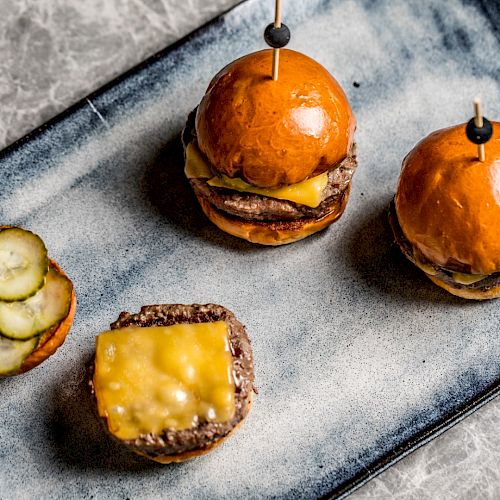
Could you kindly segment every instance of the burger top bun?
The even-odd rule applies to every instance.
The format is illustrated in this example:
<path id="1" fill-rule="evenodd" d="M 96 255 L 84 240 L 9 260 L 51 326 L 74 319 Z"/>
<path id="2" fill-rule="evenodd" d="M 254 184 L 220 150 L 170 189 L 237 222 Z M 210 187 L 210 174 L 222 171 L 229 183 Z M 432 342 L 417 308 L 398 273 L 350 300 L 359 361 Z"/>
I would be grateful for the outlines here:
<path id="1" fill-rule="evenodd" d="M 325 171 L 346 157 L 351 145 L 356 122 L 346 96 L 339 84 L 324 67 L 306 55 L 287 49 L 280 49 L 280 68 L 278 81 L 272 81 L 272 50 L 268 49 L 249 54 L 229 64 L 216 75 L 210 84 L 199 106 L 196 117 L 196 132 L 199 147 L 216 170 L 230 177 L 239 177 L 256 186 L 270 188 L 296 183 Z"/>
<path id="2" fill-rule="evenodd" d="M 486 162 L 479 162 L 477 155 L 477 146 L 467 139 L 465 131 L 466 123 L 434 132 L 417 144 L 404 160 L 395 199 L 396 211 L 400 225 L 406 238 L 427 258 L 440 266 L 454 268 L 460 267 L 472 274 L 490 274 L 500 270 L 500 123 L 493 122 L 493 137 L 485 144 Z"/>

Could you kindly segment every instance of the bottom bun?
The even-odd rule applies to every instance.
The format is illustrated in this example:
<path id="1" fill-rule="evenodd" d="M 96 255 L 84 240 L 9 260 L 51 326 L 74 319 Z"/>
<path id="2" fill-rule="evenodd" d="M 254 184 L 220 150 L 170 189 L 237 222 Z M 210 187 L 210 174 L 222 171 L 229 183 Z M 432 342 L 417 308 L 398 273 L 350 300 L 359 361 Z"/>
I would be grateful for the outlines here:
<path id="1" fill-rule="evenodd" d="M 41 338 L 38 346 L 24 361 L 21 367 L 17 373 L 23 373 L 37 366 L 54 353 L 63 343 L 72 325 L 76 309 L 76 297 L 73 286 L 72 288 L 70 308 L 66 317 L 58 324 L 46 332 Z M 69 280 L 66 274 L 62 270 L 54 261 L 50 260 L 50 265 Z"/>
<path id="2" fill-rule="evenodd" d="M 456 288 L 434 276 L 430 275 L 426 273 L 426 276 L 437 285 L 441 287 L 450 293 L 456 296 L 467 299 L 478 300 L 485 300 L 492 299 L 500 297 L 500 286 L 499 286 L 483 291 L 479 289 L 461 288 Z"/>
<path id="3" fill-rule="evenodd" d="M 324 229 L 337 220 L 343 213 L 347 204 L 350 190 L 350 185 L 341 195 L 335 210 L 317 219 L 311 218 L 288 221 L 272 221 L 268 222 L 247 220 L 229 215 L 218 209 L 205 198 L 194 191 L 205 215 L 220 229 L 232 235 L 246 240 L 250 242 L 265 245 L 276 246 L 296 242 Z"/>

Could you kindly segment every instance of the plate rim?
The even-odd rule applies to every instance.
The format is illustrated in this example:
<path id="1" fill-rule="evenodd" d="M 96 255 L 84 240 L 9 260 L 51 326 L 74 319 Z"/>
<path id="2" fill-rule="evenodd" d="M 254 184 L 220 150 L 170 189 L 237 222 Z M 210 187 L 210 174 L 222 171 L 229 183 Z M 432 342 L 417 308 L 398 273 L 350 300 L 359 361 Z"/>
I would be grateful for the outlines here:
<path id="1" fill-rule="evenodd" d="M 341 483 L 331 491 L 321 496 L 320 499 L 342 499 L 348 496 L 404 458 L 444 433 L 500 395 L 500 377 L 485 389 L 476 394 L 473 398 L 465 401 L 459 406 L 449 412 L 438 420 L 404 441 L 368 465 L 362 464 L 364 470 L 352 476 Z M 174 42 L 161 49 L 80 99 L 51 118 L 0 150 L 0 162 L 49 129 L 88 105 L 94 99 L 161 59 L 219 23 L 223 23 L 223 18 L 248 0 L 239 0 L 237 3 Z"/>
<path id="2" fill-rule="evenodd" d="M 367 466 L 364 471 L 357 474 L 342 483 L 330 492 L 320 498 L 325 499 L 343 499 L 398 462 L 418 449 L 430 442 L 450 429 L 500 395 L 500 377 L 489 386 L 473 398 L 464 402 L 459 408 L 451 411 L 436 422 L 427 426 L 422 430 L 413 436 L 405 440 L 401 444 Z"/>
<path id="3" fill-rule="evenodd" d="M 176 41 L 164 47 L 133 66 L 124 72 L 113 78 L 88 94 L 87 94 L 40 125 L 36 127 L 0 150 L 0 162 L 8 156 L 24 145 L 43 133 L 50 128 L 76 112 L 81 108 L 85 107 L 95 99 L 106 92 L 154 63 L 155 61 L 160 59 L 179 48 L 191 39 L 200 35 L 218 23 L 223 22 L 223 18 L 229 13 L 248 1 L 249 0 L 239 0 L 236 4 L 210 19 L 203 24 L 186 34 Z"/>

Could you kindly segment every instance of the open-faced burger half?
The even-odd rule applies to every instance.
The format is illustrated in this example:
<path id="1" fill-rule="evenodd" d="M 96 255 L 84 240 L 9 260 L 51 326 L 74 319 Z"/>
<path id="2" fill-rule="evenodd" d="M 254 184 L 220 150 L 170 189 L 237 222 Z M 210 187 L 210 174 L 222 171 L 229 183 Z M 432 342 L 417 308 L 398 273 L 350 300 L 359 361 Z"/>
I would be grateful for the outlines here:
<path id="1" fill-rule="evenodd" d="M 116 439 L 137 453 L 161 463 L 178 462 L 207 453 L 220 444 L 243 423 L 251 408 L 254 376 L 252 350 L 245 328 L 230 311 L 219 305 L 175 305 L 144 306 L 138 314 L 122 313 L 109 331 L 101 333 L 97 339 L 95 357 L 89 372 L 89 383 L 99 416 L 108 432 Z"/>
<path id="2" fill-rule="evenodd" d="M 477 160 L 477 146 L 468 140 L 466 134 L 466 123 L 434 132 L 417 144 L 404 160 L 395 198 L 391 208 L 391 222 L 396 240 L 405 256 L 420 268 L 435 283 L 455 295 L 471 299 L 488 299 L 500 296 L 500 123 L 493 122 L 493 136 L 485 146 L 486 158 L 484 162 Z"/>
<path id="3" fill-rule="evenodd" d="M 356 122 L 345 93 L 328 71 L 313 59 L 292 50 L 281 49 L 279 80 L 273 81 L 270 72 L 272 65 L 272 50 L 264 50 L 247 55 L 229 64 L 214 77 L 196 111 L 191 114 L 183 135 L 186 161 L 185 172 L 205 214 L 222 230 L 255 243 L 277 245 L 293 242 L 325 228 L 340 217 L 347 203 L 351 178 L 356 165 L 353 137 Z"/>
<path id="4" fill-rule="evenodd" d="M 76 298 L 71 281 L 58 265 L 48 257 L 46 248 L 42 240 L 32 232 L 17 227 L 0 226 L 0 376 L 16 375 L 30 370 L 52 355 L 64 341 L 71 327 L 76 308 Z"/>

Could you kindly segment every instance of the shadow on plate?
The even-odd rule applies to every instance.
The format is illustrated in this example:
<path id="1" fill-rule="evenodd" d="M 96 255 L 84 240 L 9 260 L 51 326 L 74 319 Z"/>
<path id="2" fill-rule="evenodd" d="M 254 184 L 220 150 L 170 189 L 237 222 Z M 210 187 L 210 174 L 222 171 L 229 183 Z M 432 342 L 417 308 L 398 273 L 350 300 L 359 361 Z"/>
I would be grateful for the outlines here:
<path id="1" fill-rule="evenodd" d="M 386 203 L 375 208 L 354 224 L 349 235 L 349 247 L 348 264 L 351 268 L 353 273 L 369 287 L 381 294 L 389 296 L 400 301 L 425 304 L 438 303 L 456 306 L 476 306 L 478 302 L 463 299 L 456 297 L 435 285 L 415 266 L 404 257 L 399 248 L 395 243 L 388 219 L 388 209 L 391 199 L 387 198 Z"/>
<path id="2" fill-rule="evenodd" d="M 162 148 L 158 155 L 145 164 L 142 188 L 148 201 L 168 223 L 175 225 L 182 233 L 206 240 L 210 243 L 230 249 L 242 251 L 250 251 L 269 250 L 267 247 L 253 244 L 244 240 L 234 237 L 220 230 L 208 220 L 202 211 L 191 187 L 184 174 L 184 163 L 183 148 L 180 133 Z"/>
<path id="3" fill-rule="evenodd" d="M 48 451 L 51 460 L 62 464 L 66 467 L 98 472 L 139 472 L 143 475 L 148 472 L 155 473 L 163 466 L 136 455 L 125 447 L 112 439 L 106 432 L 94 412 L 93 403 L 86 382 L 87 375 L 85 368 L 80 368 L 78 374 L 75 369 L 66 374 L 58 383 L 51 387 L 47 393 L 51 410 L 47 419 L 46 426 Z"/>

